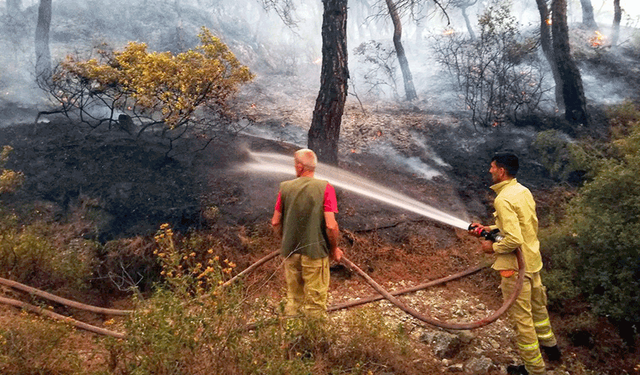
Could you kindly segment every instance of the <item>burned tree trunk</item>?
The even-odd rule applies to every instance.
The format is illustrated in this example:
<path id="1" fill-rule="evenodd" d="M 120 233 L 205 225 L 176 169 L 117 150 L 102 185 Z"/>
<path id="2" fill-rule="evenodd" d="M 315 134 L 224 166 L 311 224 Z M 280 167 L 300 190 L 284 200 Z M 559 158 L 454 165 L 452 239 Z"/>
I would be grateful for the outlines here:
<path id="1" fill-rule="evenodd" d="M 341 122 L 345 104 L 349 76 L 347 62 L 348 53 L 346 40 L 347 0 L 323 0 L 324 10 L 322 30 L 322 56 L 321 86 L 317 98 L 312 121 L 308 136 L 308 147 L 316 152 L 319 160 L 331 164 L 338 165 L 338 144 Z"/>
<path id="2" fill-rule="evenodd" d="M 612 35 L 611 42 L 612 46 L 616 46 L 618 42 L 620 30 L 620 24 L 622 16 L 622 9 L 620 5 L 620 0 L 614 0 L 614 19 L 612 29 Z"/>
<path id="3" fill-rule="evenodd" d="M 47 80 L 51 74 L 51 57 L 49 43 L 49 35 L 52 12 L 52 0 L 40 0 L 40 3 L 38 11 L 38 18 L 35 35 L 36 72 L 36 80 Z"/>
<path id="4" fill-rule="evenodd" d="M 550 66 L 555 84 L 555 99 L 557 107 L 564 110 L 564 104 L 562 92 L 563 84 L 559 74 L 553 51 L 551 31 L 550 25 L 551 21 L 549 11 L 546 0 L 536 0 L 538 7 L 541 21 L 540 26 L 540 42 L 544 55 Z"/>
<path id="5" fill-rule="evenodd" d="M 401 21 L 396 6 L 392 0 L 385 0 L 394 26 L 393 42 L 403 76 L 404 86 L 407 100 L 411 101 L 417 98 L 417 96 L 413 82 L 412 76 L 403 46 L 401 41 L 402 29 Z"/>
<path id="6" fill-rule="evenodd" d="M 461 6 L 461 11 L 466 24 L 467 29 L 471 40 L 475 40 L 476 38 L 472 25 L 470 21 L 469 17 L 466 12 L 467 8 L 467 6 L 463 6 L 462 8 Z"/>
<path id="7" fill-rule="evenodd" d="M 582 14 L 583 24 L 589 29 L 593 30 L 597 30 L 598 26 L 595 20 L 593 8 L 591 0 L 580 0 L 582 9 Z"/>
<path id="8" fill-rule="evenodd" d="M 586 106 L 586 101 L 581 76 L 577 66 L 570 53 L 569 37 L 566 12 L 567 6 L 566 0 L 553 0 L 552 5 L 552 12 L 553 16 L 552 27 L 553 52 L 559 75 L 562 82 L 562 90 L 565 106 L 565 118 L 572 123 L 577 124 L 588 125 L 589 121 Z"/>
<path id="9" fill-rule="evenodd" d="M 467 13 L 467 9 L 477 3 L 477 0 L 454 0 L 450 2 L 454 6 L 461 9 L 461 12 L 465 21 L 466 26 L 471 40 L 475 40 L 476 38 L 475 34 L 473 30 L 472 24 Z"/>

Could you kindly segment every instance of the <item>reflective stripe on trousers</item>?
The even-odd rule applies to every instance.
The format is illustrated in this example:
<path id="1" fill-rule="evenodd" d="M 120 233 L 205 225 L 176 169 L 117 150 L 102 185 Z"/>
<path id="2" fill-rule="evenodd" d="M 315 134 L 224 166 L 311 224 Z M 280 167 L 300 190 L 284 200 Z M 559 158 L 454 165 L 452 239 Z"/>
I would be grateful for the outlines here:
<path id="1" fill-rule="evenodd" d="M 526 273 L 522 290 L 514 303 L 508 312 L 510 318 L 516 329 L 518 349 L 527 370 L 531 374 L 545 374 L 545 364 L 540 351 L 539 345 L 552 346 L 556 345 L 556 340 L 550 325 L 546 304 L 546 288 L 542 285 L 539 273 Z M 511 295 L 516 286 L 517 274 L 510 277 L 501 277 L 501 285 L 502 293 L 505 300 Z"/>

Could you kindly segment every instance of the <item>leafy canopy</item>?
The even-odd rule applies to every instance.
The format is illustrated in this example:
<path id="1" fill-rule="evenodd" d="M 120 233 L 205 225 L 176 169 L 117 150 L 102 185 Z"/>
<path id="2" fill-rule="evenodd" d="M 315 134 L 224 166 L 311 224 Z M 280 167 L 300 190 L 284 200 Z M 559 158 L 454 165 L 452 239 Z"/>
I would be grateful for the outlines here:
<path id="1" fill-rule="evenodd" d="M 240 85 L 250 81 L 253 77 L 248 68 L 240 64 L 230 49 L 207 29 L 203 27 L 199 36 L 201 44 L 194 49 L 175 55 L 168 52 L 149 52 L 145 43 L 130 42 L 122 52 L 99 51 L 100 57 L 87 60 L 81 60 L 73 56 L 68 56 L 54 75 L 53 86 L 59 91 L 49 90 L 63 106 L 76 108 L 82 111 L 91 105 L 100 103 L 110 108 L 127 112 L 137 119 L 163 123 L 172 130 L 193 121 L 192 115 L 199 106 L 205 104 L 217 112 L 224 112 L 227 108 L 227 102 L 236 92 Z M 87 94 L 98 101 L 92 102 L 87 98 Z"/>

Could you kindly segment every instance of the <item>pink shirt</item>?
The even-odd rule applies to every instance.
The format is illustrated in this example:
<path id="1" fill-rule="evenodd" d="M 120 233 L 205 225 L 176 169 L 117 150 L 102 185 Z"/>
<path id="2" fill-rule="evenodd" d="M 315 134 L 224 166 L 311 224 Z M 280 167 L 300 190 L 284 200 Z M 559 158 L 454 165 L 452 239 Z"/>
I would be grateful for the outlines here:
<path id="1" fill-rule="evenodd" d="M 338 213 L 336 193 L 334 187 L 330 184 L 328 182 L 324 194 L 324 212 L 331 212 Z M 281 192 L 278 193 L 277 201 L 275 206 L 275 210 L 282 213 L 281 202 Z"/>

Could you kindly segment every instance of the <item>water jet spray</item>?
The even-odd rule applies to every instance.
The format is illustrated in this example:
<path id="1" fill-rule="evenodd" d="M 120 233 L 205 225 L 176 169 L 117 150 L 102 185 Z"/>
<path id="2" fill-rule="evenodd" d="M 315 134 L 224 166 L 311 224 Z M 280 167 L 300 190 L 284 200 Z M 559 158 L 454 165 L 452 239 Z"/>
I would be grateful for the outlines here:
<path id="1" fill-rule="evenodd" d="M 461 229 L 468 230 L 469 226 L 468 222 L 446 213 L 417 200 L 365 179 L 361 177 L 338 168 L 324 164 L 318 163 L 315 173 L 315 177 L 329 181 L 332 185 L 406 210 L 452 226 Z M 292 156 L 287 156 L 274 153 L 262 153 L 247 151 L 254 161 L 245 165 L 247 169 L 269 173 L 278 173 L 294 175 L 294 160 Z"/>

